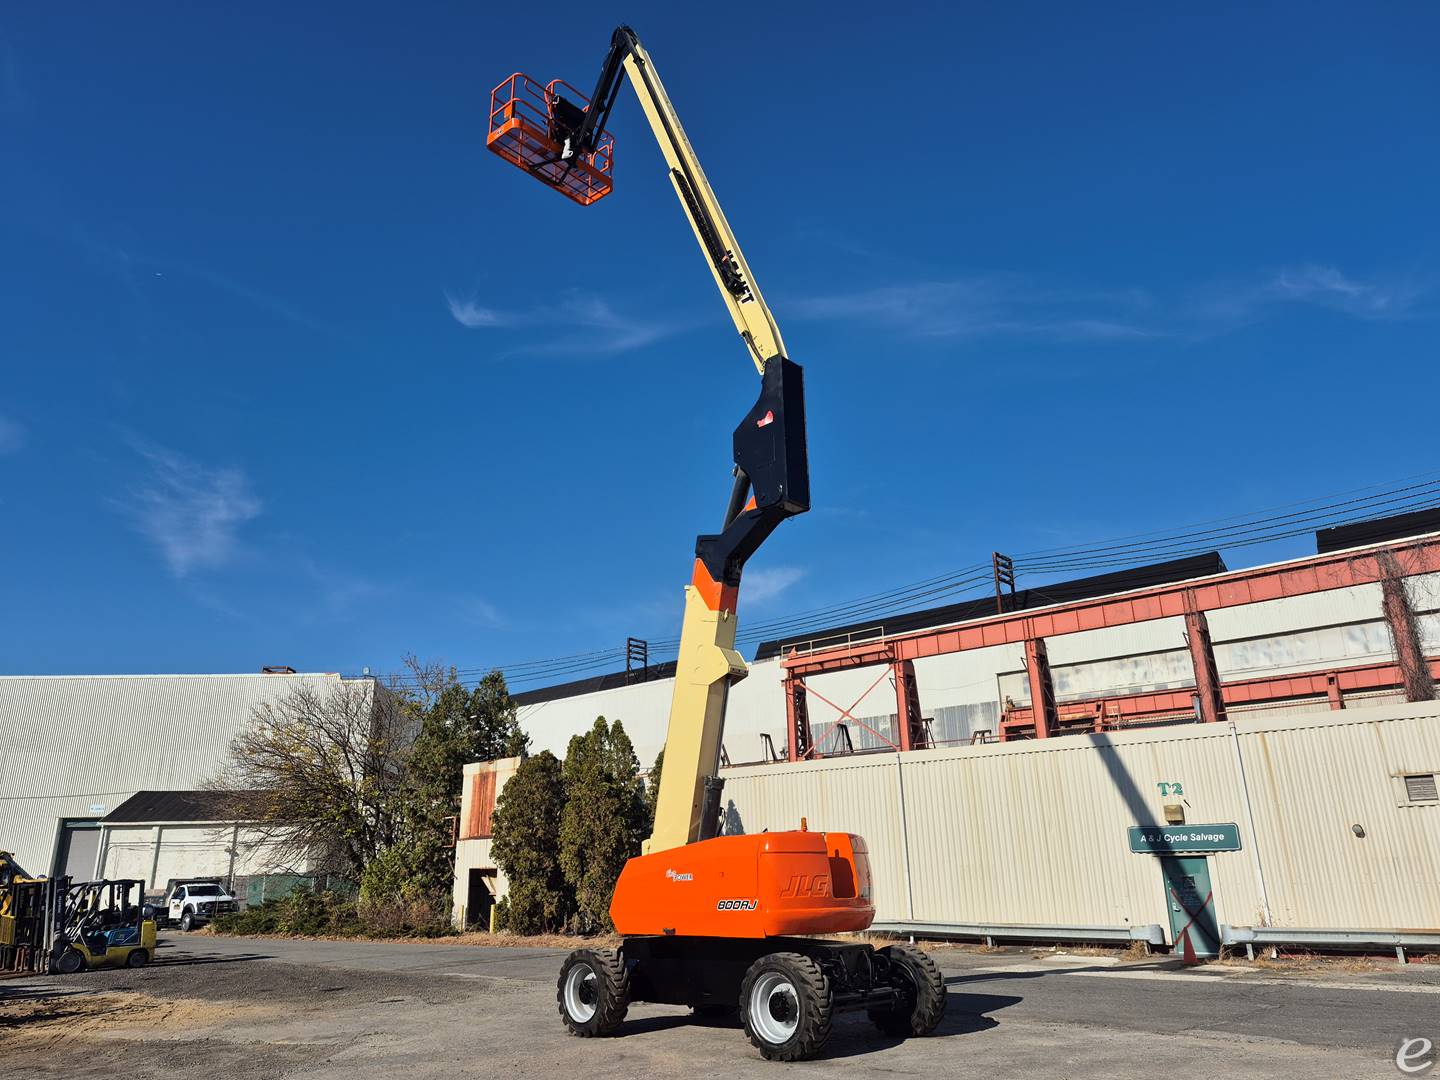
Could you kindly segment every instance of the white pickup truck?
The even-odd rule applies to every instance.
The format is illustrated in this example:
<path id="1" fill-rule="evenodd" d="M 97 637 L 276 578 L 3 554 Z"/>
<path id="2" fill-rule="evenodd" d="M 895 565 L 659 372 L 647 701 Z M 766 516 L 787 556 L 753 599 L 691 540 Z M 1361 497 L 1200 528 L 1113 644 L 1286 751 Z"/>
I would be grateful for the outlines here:
<path id="1" fill-rule="evenodd" d="M 176 884 L 172 887 L 164 902 L 164 914 L 168 925 L 178 924 L 182 931 L 189 931 L 208 922 L 214 917 L 235 912 L 238 908 L 237 902 L 218 882 L 191 881 Z"/>

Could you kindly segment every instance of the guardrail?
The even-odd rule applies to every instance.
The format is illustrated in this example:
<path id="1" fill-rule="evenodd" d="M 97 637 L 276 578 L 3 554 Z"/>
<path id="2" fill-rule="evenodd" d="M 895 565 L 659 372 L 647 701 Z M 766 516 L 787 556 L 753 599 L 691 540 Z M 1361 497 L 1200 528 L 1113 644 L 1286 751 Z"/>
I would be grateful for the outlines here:
<path id="1" fill-rule="evenodd" d="M 1083 942 L 1143 942 L 1147 947 L 1167 944 L 1160 924 L 1113 926 L 1083 925 L 998 924 L 943 923 L 900 920 L 875 923 L 869 928 L 873 931 L 928 938 L 971 938 L 983 940 L 987 945 L 993 945 L 996 940 L 1011 940 Z"/>
<path id="2" fill-rule="evenodd" d="M 1307 928 L 1239 927 L 1221 924 L 1221 944 L 1225 946 L 1245 946 L 1247 958 L 1254 959 L 1254 946 L 1293 945 L 1332 949 L 1394 948 L 1398 962 L 1407 963 L 1405 949 L 1440 950 L 1440 931 L 1347 930 Z"/>

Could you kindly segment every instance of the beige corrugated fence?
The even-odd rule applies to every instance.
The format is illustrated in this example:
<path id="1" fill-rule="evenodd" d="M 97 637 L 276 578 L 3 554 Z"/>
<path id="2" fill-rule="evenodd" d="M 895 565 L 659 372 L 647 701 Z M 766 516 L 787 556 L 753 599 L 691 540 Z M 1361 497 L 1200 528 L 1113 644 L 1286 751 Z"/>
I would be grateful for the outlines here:
<path id="1" fill-rule="evenodd" d="M 757 766 L 727 770 L 725 793 L 746 832 L 799 827 L 852 831 L 865 836 L 871 855 L 878 920 L 939 924 L 1134 927 L 1170 924 L 1157 858 L 1129 851 L 1128 826 L 1164 824 L 1164 805 L 1180 804 L 1187 823 L 1236 823 L 1242 850 L 1208 855 L 1218 921 L 1232 926 L 1421 931 L 1440 929 L 1440 801 L 1410 801 L 1403 776 L 1440 773 L 1440 702 L 1313 713 L 1249 713 L 1229 724 L 1184 726 L 932 751 L 838 758 L 787 766 Z"/>

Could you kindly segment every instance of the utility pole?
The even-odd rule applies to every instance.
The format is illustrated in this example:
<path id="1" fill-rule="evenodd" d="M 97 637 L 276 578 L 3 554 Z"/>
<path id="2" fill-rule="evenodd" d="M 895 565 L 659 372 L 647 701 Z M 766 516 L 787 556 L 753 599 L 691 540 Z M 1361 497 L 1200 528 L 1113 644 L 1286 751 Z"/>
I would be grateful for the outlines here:
<path id="1" fill-rule="evenodd" d="M 1011 608 L 1014 608 L 1013 598 L 1016 590 L 1015 581 L 1015 573 L 1013 559 L 998 552 L 992 552 L 992 564 L 997 614 L 1003 614 L 1005 610 L 1002 590 L 1002 586 L 1008 586 L 1012 599 Z"/>
<path id="2" fill-rule="evenodd" d="M 626 647 L 626 680 L 627 684 L 637 681 L 648 681 L 648 644 L 646 640 L 628 637 Z"/>

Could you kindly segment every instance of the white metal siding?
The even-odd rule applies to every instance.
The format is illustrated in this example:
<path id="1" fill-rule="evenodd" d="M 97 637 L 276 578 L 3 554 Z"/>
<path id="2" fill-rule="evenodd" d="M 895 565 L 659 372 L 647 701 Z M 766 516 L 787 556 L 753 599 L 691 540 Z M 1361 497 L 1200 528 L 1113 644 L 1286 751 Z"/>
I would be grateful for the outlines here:
<path id="1" fill-rule="evenodd" d="M 546 749 L 563 759 L 571 738 L 589 730 L 600 715 L 611 721 L 620 720 L 633 744 L 641 766 L 648 769 L 664 744 L 669 708 L 674 686 L 673 679 L 638 683 L 574 697 L 557 699 L 521 707 L 518 716 L 522 727 L 530 737 L 532 754 Z"/>
<path id="2" fill-rule="evenodd" d="M 1183 617 L 1172 617 L 1060 635 L 1047 639 L 1048 656 L 1052 666 L 1116 658 L 1146 653 L 1186 648 Z"/>
<path id="3" fill-rule="evenodd" d="M 164 675 L 146 676 L 0 677 L 0 847 L 14 852 L 20 864 L 34 873 L 48 873 L 58 819 L 102 817 L 138 790 L 192 790 L 217 773 L 227 761 L 231 741 L 250 720 L 257 706 L 272 702 L 300 684 L 320 690 L 340 685 L 339 676 L 326 674 L 258 675 Z"/>
<path id="4" fill-rule="evenodd" d="M 1206 616 L 1213 641 L 1223 641 L 1284 633 L 1313 627 L 1328 626 L 1382 618 L 1380 585 L 1371 583 L 1260 602 L 1208 612 Z"/>
<path id="5" fill-rule="evenodd" d="M 105 877 L 144 879 L 151 890 L 161 889 L 170 878 L 243 876 L 287 872 L 306 872 L 309 865 L 297 865 L 281 856 L 278 844 L 257 829 L 229 824 L 208 822 L 200 823 L 105 826 L 99 874 Z M 228 849 L 235 847 L 233 862 Z"/>

